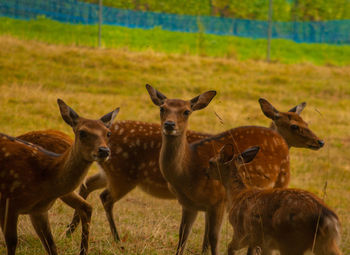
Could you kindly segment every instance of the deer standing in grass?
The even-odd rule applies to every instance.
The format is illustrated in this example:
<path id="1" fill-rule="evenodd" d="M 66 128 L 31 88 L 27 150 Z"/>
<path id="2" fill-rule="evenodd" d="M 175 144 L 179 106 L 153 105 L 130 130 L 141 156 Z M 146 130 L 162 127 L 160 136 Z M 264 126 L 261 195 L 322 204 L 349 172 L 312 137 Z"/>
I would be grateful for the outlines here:
<path id="1" fill-rule="evenodd" d="M 112 134 L 110 138 L 109 146 L 111 150 L 111 155 L 110 159 L 100 164 L 103 170 L 96 174 L 87 178 L 86 182 L 80 187 L 80 195 L 85 199 L 92 191 L 108 186 L 100 195 L 114 239 L 120 241 L 119 235 L 113 219 L 113 205 L 137 186 L 150 195 L 164 199 L 175 199 L 174 194 L 169 191 L 167 184 L 160 172 L 158 163 L 161 144 L 161 129 L 159 124 L 134 121 L 116 121 L 111 127 Z M 272 119 L 271 129 L 281 134 L 285 142 L 274 132 L 265 128 L 253 127 L 238 127 L 230 131 L 230 141 L 234 140 L 239 150 L 243 150 L 258 144 L 263 148 L 256 159 L 246 169 L 246 176 L 252 178 L 246 182 L 259 187 L 287 187 L 289 180 L 289 160 L 287 147 L 301 147 L 315 149 L 321 148 L 324 143 L 308 128 L 307 124 L 299 115 L 307 103 L 298 104 L 287 112 L 278 112 L 266 99 L 259 99 L 261 107 L 265 115 Z M 48 150 L 60 153 L 70 146 L 70 137 L 58 131 L 35 131 L 20 136 L 21 139 L 40 145 Z M 187 130 L 187 139 L 190 143 L 209 137 L 212 135 Z M 79 223 L 79 216 L 76 211 L 67 233 L 73 232 Z M 274 145 L 278 142 L 282 145 L 275 149 L 280 153 L 273 153 L 268 143 Z"/>
<path id="2" fill-rule="evenodd" d="M 251 161 L 259 151 L 259 147 L 252 147 L 240 154 L 234 153 L 234 148 L 232 144 L 228 144 L 223 147 L 218 155 L 210 160 L 210 166 L 208 173 L 210 178 L 221 181 L 225 187 L 228 197 L 229 221 L 233 227 L 234 233 L 228 248 L 228 255 L 234 255 L 236 251 L 247 246 L 254 247 L 260 247 L 263 254 L 272 254 L 272 250 L 279 250 L 281 255 L 302 255 L 308 250 L 313 250 L 315 255 L 342 255 L 336 243 L 340 240 L 340 225 L 339 220 L 336 214 L 324 204 L 322 200 L 311 193 L 303 190 L 281 188 L 264 190 L 247 187 L 238 169 L 245 167 L 245 164 Z"/>
<path id="3" fill-rule="evenodd" d="M 57 251 L 50 228 L 48 217 L 48 211 L 59 196 L 65 202 L 75 208 L 82 206 L 86 209 L 79 211 L 82 222 L 82 236 L 80 254 L 87 254 L 89 233 L 89 227 L 91 216 L 91 207 L 80 197 L 72 192 L 82 182 L 91 164 L 95 161 L 101 162 L 108 159 L 110 151 L 107 145 L 110 132 L 108 128 L 112 123 L 119 110 L 119 108 L 105 115 L 98 120 L 92 120 L 81 117 L 61 100 L 57 100 L 63 120 L 72 127 L 75 135 L 74 143 L 61 155 L 50 152 L 39 146 L 0 133 L 0 223 L 5 239 L 8 255 L 15 254 L 17 243 L 17 223 L 19 214 L 29 214 L 33 226 L 48 254 L 56 255 Z"/>

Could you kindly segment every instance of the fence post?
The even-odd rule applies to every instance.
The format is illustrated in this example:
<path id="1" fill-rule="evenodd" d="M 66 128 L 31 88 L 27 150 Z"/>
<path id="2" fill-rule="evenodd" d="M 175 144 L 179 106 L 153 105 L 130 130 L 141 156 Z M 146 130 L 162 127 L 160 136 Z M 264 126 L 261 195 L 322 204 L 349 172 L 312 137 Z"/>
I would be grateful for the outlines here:
<path id="1" fill-rule="evenodd" d="M 272 1 L 274 0 L 269 0 L 269 4 L 268 17 L 268 26 L 267 43 L 267 61 L 270 62 L 271 43 L 272 29 Z"/>
<path id="2" fill-rule="evenodd" d="M 102 21 L 102 10 L 103 6 L 102 4 L 102 0 L 99 0 L 99 17 L 98 32 L 98 47 L 101 48 L 101 37 Z"/>

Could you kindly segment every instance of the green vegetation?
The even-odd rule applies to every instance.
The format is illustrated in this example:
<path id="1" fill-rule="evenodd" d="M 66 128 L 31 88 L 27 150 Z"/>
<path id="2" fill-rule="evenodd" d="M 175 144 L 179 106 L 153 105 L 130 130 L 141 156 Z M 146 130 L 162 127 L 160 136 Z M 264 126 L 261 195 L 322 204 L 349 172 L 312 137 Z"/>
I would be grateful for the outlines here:
<path id="1" fill-rule="evenodd" d="M 302 114 L 312 130 L 327 143 L 320 151 L 291 148 L 291 186 L 307 189 L 323 197 L 323 187 L 327 181 L 326 203 L 337 212 L 342 223 L 342 252 L 350 255 L 350 160 L 349 156 L 350 140 L 350 67 L 318 66 L 310 64 L 284 64 L 250 60 L 240 61 L 234 59 L 199 56 L 167 54 L 152 51 L 132 52 L 125 48 L 113 49 L 98 49 L 83 47 L 55 45 L 18 39 L 11 36 L 0 36 L 0 131 L 15 136 L 29 131 L 50 128 L 73 134 L 59 115 L 56 98 L 62 98 L 83 116 L 96 117 L 120 105 L 121 111 L 117 118 L 159 122 L 159 112 L 151 102 L 143 85 L 149 83 L 170 97 L 190 98 L 208 89 L 217 89 L 218 95 L 206 109 L 193 114 L 190 121 L 190 129 L 214 133 L 242 125 L 269 125 L 269 121 L 262 113 L 258 104 L 259 96 L 268 99 L 276 108 L 284 111 L 303 101 L 307 101 L 308 105 Z M 123 243 L 124 250 L 114 243 L 96 191 L 89 199 L 94 208 L 91 227 L 90 255 L 105 254 L 171 254 L 175 252 L 180 220 L 180 207 L 176 201 L 156 199 L 136 190 L 116 204 L 114 212 Z M 50 219 L 59 254 L 78 254 L 80 235 L 78 230 L 71 239 L 65 237 L 64 230 L 73 212 L 59 201 L 50 211 Z M 27 217 L 21 217 L 19 224 L 19 240 L 18 255 L 45 254 L 43 249 Z M 200 254 L 204 225 L 203 214 L 197 220 L 189 239 L 187 254 Z M 220 254 L 224 254 L 232 233 L 229 223 L 225 220 L 221 234 Z M 0 234 L 0 255 L 5 253 L 4 239 Z M 223 124 L 217 119 L 215 112 L 222 118 Z M 63 40 L 56 31 L 57 40 Z M 241 250 L 240 255 L 246 254 Z"/>
<path id="2" fill-rule="evenodd" d="M 222 36 L 199 33 L 186 33 L 165 31 L 160 28 L 146 30 L 104 25 L 102 43 L 104 48 L 122 48 L 137 51 L 153 51 L 167 53 L 172 53 L 186 55 L 197 55 L 227 58 L 241 60 L 251 59 L 258 60 L 264 60 L 266 57 L 266 39 L 251 39 L 232 36 Z M 5 35 L 9 35 L 24 39 L 37 40 L 43 42 L 55 44 L 72 45 L 95 47 L 97 44 L 97 25 L 77 25 L 62 23 L 42 18 L 35 20 L 25 21 L 6 18 L 0 18 L 0 34 Z M 350 65 L 350 45 L 300 44 L 288 40 L 278 39 L 272 41 L 272 50 L 271 57 L 273 61 L 285 63 L 313 63 L 319 65 L 329 64 L 330 65 Z"/>
<path id="3" fill-rule="evenodd" d="M 103 4 L 107 6 L 126 9 L 181 14 L 215 16 L 248 19 L 267 20 L 268 14 L 268 1 L 264 0 L 251 0 L 247 1 L 237 0 L 168 0 L 164 1 L 154 0 L 103 0 Z M 350 19 L 350 1 L 346 0 L 273 0 L 273 19 L 277 21 L 314 21 L 327 20 Z M 98 0 L 84 0 L 85 2 L 98 3 Z"/>

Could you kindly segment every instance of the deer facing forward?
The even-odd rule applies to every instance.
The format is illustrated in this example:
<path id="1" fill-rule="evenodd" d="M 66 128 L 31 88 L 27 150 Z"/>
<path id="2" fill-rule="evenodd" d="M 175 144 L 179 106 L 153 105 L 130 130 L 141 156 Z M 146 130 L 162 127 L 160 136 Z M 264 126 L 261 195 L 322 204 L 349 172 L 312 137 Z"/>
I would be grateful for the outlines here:
<path id="1" fill-rule="evenodd" d="M 107 145 L 110 134 L 109 128 L 119 110 L 119 108 L 105 115 L 98 120 L 92 120 L 81 117 L 61 100 L 57 100 L 63 120 L 72 127 L 75 135 L 75 142 L 61 155 L 50 152 L 36 145 L 0 133 L 0 217 L 1 229 L 4 234 L 8 255 L 14 255 L 17 244 L 17 222 L 19 214 L 29 214 L 33 226 L 48 254 L 57 255 L 57 250 L 51 232 L 48 217 L 48 211 L 58 197 L 71 193 L 83 180 L 91 164 L 95 161 L 101 162 L 108 159 L 110 151 Z M 89 226 L 91 215 L 91 210 L 84 214 L 80 214 L 83 226 L 80 254 L 86 254 L 88 248 Z M 71 205 L 81 199 L 73 195 L 62 200 Z"/>

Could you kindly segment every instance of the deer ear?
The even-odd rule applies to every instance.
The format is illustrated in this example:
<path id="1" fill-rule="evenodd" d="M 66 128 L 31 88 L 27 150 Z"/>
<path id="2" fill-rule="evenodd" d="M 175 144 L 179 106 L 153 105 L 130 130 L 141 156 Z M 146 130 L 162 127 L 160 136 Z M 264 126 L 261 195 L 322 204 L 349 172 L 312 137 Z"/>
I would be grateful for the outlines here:
<path id="1" fill-rule="evenodd" d="M 119 107 L 117 108 L 113 111 L 107 114 L 100 118 L 100 119 L 104 124 L 107 128 L 111 128 L 110 127 L 112 124 L 115 118 L 119 112 L 120 108 Z"/>
<path id="2" fill-rule="evenodd" d="M 191 108 L 194 111 L 202 109 L 206 107 L 211 101 L 216 94 L 216 91 L 212 90 L 210 91 L 208 91 L 190 100 Z"/>
<path id="3" fill-rule="evenodd" d="M 220 158 L 224 163 L 231 162 L 233 158 L 234 154 L 234 148 L 232 144 L 225 144 L 221 149 L 219 153 L 220 157 Z"/>
<path id="4" fill-rule="evenodd" d="M 273 107 L 266 99 L 262 98 L 260 98 L 259 101 L 261 109 L 266 117 L 271 118 L 269 119 L 275 120 L 279 119 L 281 117 L 278 110 Z"/>
<path id="5" fill-rule="evenodd" d="M 152 87 L 151 85 L 147 84 L 146 83 L 146 88 L 151 98 L 151 99 L 155 105 L 159 106 L 163 104 L 165 99 L 167 99 L 167 97 Z"/>
<path id="6" fill-rule="evenodd" d="M 65 122 L 72 127 L 73 127 L 76 125 L 79 118 L 79 115 L 62 100 L 61 99 L 57 99 L 57 103 L 58 103 L 61 114 L 62 117 Z"/>
<path id="7" fill-rule="evenodd" d="M 243 164 L 248 163 L 253 160 L 260 149 L 260 147 L 259 146 L 255 146 L 247 149 L 243 152 L 240 155 L 236 156 L 235 160 L 238 165 L 242 165 Z"/>
<path id="8" fill-rule="evenodd" d="M 294 107 L 287 112 L 294 112 L 299 115 L 300 115 L 300 114 L 306 106 L 306 102 L 302 102 L 302 103 Z"/>

